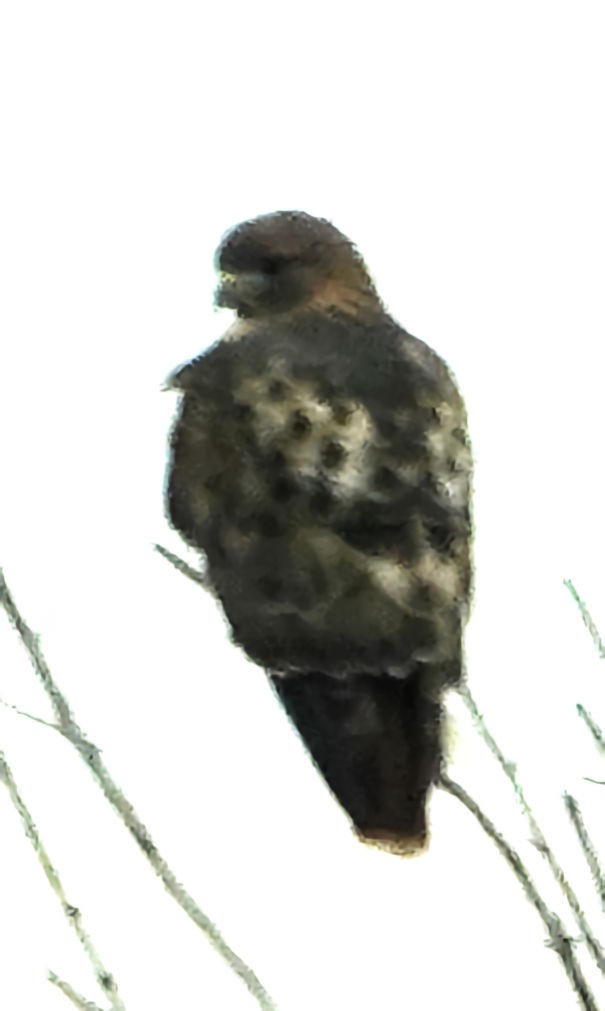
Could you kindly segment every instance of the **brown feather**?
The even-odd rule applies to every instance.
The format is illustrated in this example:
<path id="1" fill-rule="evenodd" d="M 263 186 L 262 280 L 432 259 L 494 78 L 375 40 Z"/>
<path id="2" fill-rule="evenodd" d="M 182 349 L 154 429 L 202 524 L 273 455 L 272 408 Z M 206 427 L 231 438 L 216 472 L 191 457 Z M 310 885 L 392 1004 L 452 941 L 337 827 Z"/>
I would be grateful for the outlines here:
<path id="1" fill-rule="evenodd" d="M 462 676 L 462 635 L 471 591 L 470 453 L 464 404 L 449 369 L 432 350 L 397 325 L 386 313 L 358 251 L 330 223 L 289 211 L 247 222 L 228 233 L 217 253 L 217 267 L 227 275 L 228 299 L 240 317 L 224 339 L 175 374 L 170 383 L 182 392 L 181 408 L 172 434 L 167 496 L 169 519 L 188 541 L 206 555 L 210 582 L 228 617 L 234 640 L 269 673 L 279 698 L 321 772 L 363 839 L 399 853 L 416 851 L 427 843 L 425 800 L 439 770 L 442 694 Z"/>

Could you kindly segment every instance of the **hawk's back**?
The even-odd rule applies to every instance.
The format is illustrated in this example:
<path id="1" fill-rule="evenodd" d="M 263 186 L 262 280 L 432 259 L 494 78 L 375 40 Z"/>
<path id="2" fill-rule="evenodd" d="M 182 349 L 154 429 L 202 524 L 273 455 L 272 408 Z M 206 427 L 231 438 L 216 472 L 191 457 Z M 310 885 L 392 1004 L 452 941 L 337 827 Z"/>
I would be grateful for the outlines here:
<path id="1" fill-rule="evenodd" d="M 420 663 L 448 671 L 443 680 L 456 680 L 460 659 L 460 633 L 470 589 L 469 504 L 470 460 L 464 406 L 451 375 L 437 355 L 381 313 L 362 318 L 309 312 L 267 324 L 250 325 L 243 339 L 222 341 L 174 375 L 173 384 L 185 393 L 173 433 L 168 498 L 171 522 L 207 556 L 209 575 L 232 626 L 235 637 L 252 658 L 270 670 L 288 672 L 317 670 L 338 676 L 357 671 L 404 675 Z"/>

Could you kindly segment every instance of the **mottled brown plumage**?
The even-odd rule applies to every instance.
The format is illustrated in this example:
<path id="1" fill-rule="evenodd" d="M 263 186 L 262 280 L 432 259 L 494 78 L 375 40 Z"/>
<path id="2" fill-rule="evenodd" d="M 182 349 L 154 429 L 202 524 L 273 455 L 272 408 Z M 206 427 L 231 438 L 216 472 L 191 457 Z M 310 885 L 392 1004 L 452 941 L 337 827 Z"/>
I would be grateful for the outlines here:
<path id="1" fill-rule="evenodd" d="M 172 437 L 167 499 L 171 523 L 206 556 L 209 578 L 231 624 L 234 640 L 268 672 L 276 691 L 316 763 L 363 838 L 403 853 L 423 847 L 426 837 L 425 801 L 441 761 L 440 732 L 443 688 L 461 678 L 462 634 L 470 592 L 470 458 L 464 405 L 449 370 L 433 351 L 399 327 L 385 311 L 357 249 L 330 223 L 296 212 L 280 212 L 244 223 L 227 234 L 216 255 L 222 281 L 217 300 L 237 310 L 237 320 L 221 342 L 174 374 L 171 383 L 184 394 Z"/>

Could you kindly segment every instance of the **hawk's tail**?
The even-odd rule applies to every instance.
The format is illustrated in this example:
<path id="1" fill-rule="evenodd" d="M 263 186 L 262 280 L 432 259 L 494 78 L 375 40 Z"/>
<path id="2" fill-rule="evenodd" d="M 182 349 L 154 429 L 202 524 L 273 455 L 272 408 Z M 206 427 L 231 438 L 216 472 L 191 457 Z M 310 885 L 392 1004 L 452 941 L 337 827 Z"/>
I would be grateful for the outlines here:
<path id="1" fill-rule="evenodd" d="M 442 705 L 423 691 L 424 676 L 420 670 L 403 679 L 388 675 L 351 675 L 340 679 L 318 673 L 272 677 L 277 694 L 327 783 L 352 820 L 360 837 L 365 841 L 399 853 L 413 853 L 424 848 L 427 841 L 426 807 L 427 792 L 439 773 L 441 754 L 440 731 Z"/>

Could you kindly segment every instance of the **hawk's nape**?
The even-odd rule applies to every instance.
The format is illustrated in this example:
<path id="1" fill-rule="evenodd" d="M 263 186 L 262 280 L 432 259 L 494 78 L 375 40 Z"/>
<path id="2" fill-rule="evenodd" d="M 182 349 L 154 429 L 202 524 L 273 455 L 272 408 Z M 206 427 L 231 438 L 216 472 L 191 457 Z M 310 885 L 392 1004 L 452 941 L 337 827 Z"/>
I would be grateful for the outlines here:
<path id="1" fill-rule="evenodd" d="M 228 233 L 218 250 L 219 301 L 236 309 L 238 319 L 222 341 L 174 374 L 171 384 L 183 394 L 172 437 L 167 499 L 170 522 L 207 558 L 208 576 L 229 620 L 235 641 L 268 672 L 277 694 L 325 779 L 362 837 L 402 854 L 423 848 L 426 838 L 425 798 L 440 769 L 443 689 L 459 680 L 462 667 L 462 635 L 470 593 L 470 457 L 464 405 L 448 368 L 431 349 L 399 327 L 385 311 L 357 249 L 329 223 L 300 213 L 282 212 L 244 223 Z"/>

